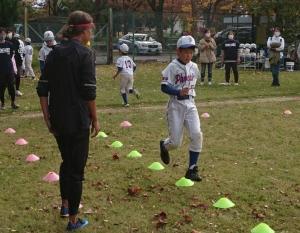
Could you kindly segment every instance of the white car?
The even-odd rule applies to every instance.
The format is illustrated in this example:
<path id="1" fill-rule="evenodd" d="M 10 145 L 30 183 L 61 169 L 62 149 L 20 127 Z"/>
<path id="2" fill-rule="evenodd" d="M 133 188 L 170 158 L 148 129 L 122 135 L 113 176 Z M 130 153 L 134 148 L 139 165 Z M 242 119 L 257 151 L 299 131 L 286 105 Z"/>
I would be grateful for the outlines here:
<path id="1" fill-rule="evenodd" d="M 156 41 L 150 36 L 147 34 L 136 33 L 133 37 L 133 33 L 129 33 L 121 37 L 118 41 L 118 45 L 120 45 L 124 43 L 128 45 L 131 53 L 133 52 L 136 54 L 161 54 L 162 52 L 162 44 Z"/>

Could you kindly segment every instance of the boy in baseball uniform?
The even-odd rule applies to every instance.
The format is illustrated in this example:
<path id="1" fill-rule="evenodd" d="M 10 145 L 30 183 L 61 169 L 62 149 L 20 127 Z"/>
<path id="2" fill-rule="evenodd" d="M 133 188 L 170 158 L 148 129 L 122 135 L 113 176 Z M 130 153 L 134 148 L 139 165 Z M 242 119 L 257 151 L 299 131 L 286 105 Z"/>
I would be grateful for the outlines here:
<path id="1" fill-rule="evenodd" d="M 160 154 L 162 161 L 166 164 L 170 163 L 169 151 L 178 148 L 182 143 L 184 126 L 186 128 L 189 134 L 190 141 L 189 152 L 189 165 L 185 177 L 194 181 L 201 181 L 202 179 L 198 172 L 197 162 L 202 148 L 202 141 L 203 139 L 200 125 L 200 121 L 194 98 L 196 95 L 195 90 L 196 82 L 200 77 L 200 72 L 196 63 L 192 62 L 192 59 L 195 46 L 195 39 L 191 36 L 181 36 L 177 43 L 177 59 L 173 60 L 162 72 L 161 90 L 170 96 L 170 97 L 167 107 L 167 118 L 169 133 L 169 138 L 160 141 Z"/>
<path id="2" fill-rule="evenodd" d="M 125 107 L 129 107 L 128 100 L 128 94 L 133 94 L 136 96 L 137 100 L 140 96 L 139 92 L 135 89 L 134 89 L 133 85 L 134 81 L 133 74 L 136 69 L 136 65 L 131 58 L 127 55 L 129 51 L 129 47 L 125 44 L 121 44 L 119 48 L 119 50 L 122 56 L 118 58 L 116 63 L 117 71 L 113 78 L 114 79 L 120 74 L 121 78 L 120 83 L 120 91 L 123 101 L 123 106 Z"/>
<path id="3" fill-rule="evenodd" d="M 30 78 L 35 79 L 35 74 L 32 67 L 33 49 L 33 47 L 31 45 L 31 40 L 30 38 L 26 38 L 25 41 L 24 56 L 25 54 L 25 76 L 28 77 L 32 77 Z"/>

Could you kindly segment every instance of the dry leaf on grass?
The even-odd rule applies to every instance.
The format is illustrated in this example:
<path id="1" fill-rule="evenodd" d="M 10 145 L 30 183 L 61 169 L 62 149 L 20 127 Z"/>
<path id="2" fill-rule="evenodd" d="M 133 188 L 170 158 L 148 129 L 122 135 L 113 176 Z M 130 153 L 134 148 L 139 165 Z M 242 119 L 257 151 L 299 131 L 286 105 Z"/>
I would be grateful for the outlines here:
<path id="1" fill-rule="evenodd" d="M 128 190 L 128 194 L 131 196 L 138 196 L 140 193 L 142 189 L 138 186 L 132 186 L 134 187 L 129 187 Z"/>
<path id="2" fill-rule="evenodd" d="M 120 157 L 119 157 L 118 153 L 113 153 L 112 158 L 114 160 L 119 160 Z"/>

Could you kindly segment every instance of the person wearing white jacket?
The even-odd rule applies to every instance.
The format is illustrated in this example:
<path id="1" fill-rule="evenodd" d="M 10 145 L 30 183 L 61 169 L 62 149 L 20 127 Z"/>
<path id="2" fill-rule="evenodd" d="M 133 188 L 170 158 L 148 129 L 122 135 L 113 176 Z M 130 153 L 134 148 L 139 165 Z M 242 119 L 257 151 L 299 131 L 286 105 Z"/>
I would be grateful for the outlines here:
<path id="1" fill-rule="evenodd" d="M 31 45 L 31 40 L 30 38 L 26 38 L 25 41 L 24 56 L 25 54 L 25 76 L 27 77 L 31 77 L 33 79 L 35 78 L 35 74 L 32 67 L 33 49 Z"/>
<path id="2" fill-rule="evenodd" d="M 283 57 L 283 51 L 285 46 L 285 42 L 283 37 L 281 37 L 280 30 L 279 28 L 276 28 L 275 27 L 273 36 L 268 38 L 267 45 L 267 46 L 269 50 L 269 59 L 271 67 L 272 76 L 273 76 L 272 86 L 280 86 L 279 78 L 280 66 L 280 62 Z"/>

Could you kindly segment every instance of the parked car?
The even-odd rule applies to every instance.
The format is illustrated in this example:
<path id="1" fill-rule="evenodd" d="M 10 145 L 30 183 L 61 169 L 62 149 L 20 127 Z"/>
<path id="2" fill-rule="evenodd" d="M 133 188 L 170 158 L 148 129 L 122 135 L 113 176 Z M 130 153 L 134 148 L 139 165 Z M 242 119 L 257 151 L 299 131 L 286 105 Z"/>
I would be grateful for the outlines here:
<path id="1" fill-rule="evenodd" d="M 120 45 L 124 43 L 128 45 L 130 50 L 129 51 L 130 53 L 141 54 L 161 54 L 162 52 L 162 44 L 153 39 L 150 35 L 138 33 L 133 35 L 133 33 L 129 33 L 121 37 L 118 41 L 118 45 Z"/>

